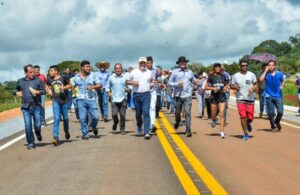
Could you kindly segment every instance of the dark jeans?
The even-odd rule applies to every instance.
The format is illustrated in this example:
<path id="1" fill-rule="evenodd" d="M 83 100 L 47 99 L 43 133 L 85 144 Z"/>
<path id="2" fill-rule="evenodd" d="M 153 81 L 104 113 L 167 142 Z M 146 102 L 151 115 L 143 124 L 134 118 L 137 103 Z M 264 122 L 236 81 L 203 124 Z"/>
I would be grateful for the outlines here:
<path id="1" fill-rule="evenodd" d="M 259 89 L 259 99 L 260 109 L 260 113 L 263 113 L 266 105 L 266 101 L 265 90 L 261 89 Z"/>
<path id="2" fill-rule="evenodd" d="M 149 115 L 150 108 L 151 96 L 150 92 L 145 92 L 147 93 L 134 93 L 133 98 L 136 111 L 136 115 L 137 125 L 139 129 L 141 129 L 143 122 L 143 118 L 144 120 L 144 134 L 148 134 L 150 129 L 150 113 Z"/>
<path id="3" fill-rule="evenodd" d="M 42 105 L 41 112 L 41 122 L 44 122 L 45 120 L 45 95 L 41 95 L 41 102 L 42 100 L 41 105 Z"/>
<path id="4" fill-rule="evenodd" d="M 32 126 L 32 120 L 33 118 L 34 125 L 34 129 L 36 136 L 40 136 L 41 134 L 41 108 L 40 106 L 34 107 L 30 106 L 29 108 L 21 108 L 21 109 L 23 116 L 25 125 L 25 129 L 26 139 L 28 144 L 33 144 L 35 139 L 34 140 L 34 136 Z"/>
<path id="5" fill-rule="evenodd" d="M 53 130 L 53 136 L 54 138 L 58 138 L 59 136 L 59 128 L 60 118 L 62 115 L 63 121 L 64 131 L 67 132 L 69 131 L 69 124 L 68 107 L 68 102 L 66 103 L 59 103 L 55 101 L 52 101 L 53 115 L 54 119 Z"/>
<path id="6" fill-rule="evenodd" d="M 191 130 L 191 111 L 192 101 L 192 97 L 188 97 L 184 98 L 175 97 L 174 99 L 175 113 L 175 120 L 176 124 L 179 124 L 181 120 L 181 116 L 182 106 L 185 112 L 185 118 L 186 132 L 190 132 Z"/>
<path id="7" fill-rule="evenodd" d="M 208 119 L 211 119 L 211 105 L 210 98 L 206 98 L 205 101 L 206 108 L 207 112 L 207 115 Z"/>
<path id="8" fill-rule="evenodd" d="M 283 104 L 282 97 L 280 98 L 266 97 L 266 101 L 267 111 L 271 127 L 271 128 L 275 128 L 277 123 L 278 124 L 279 124 L 282 118 L 283 114 Z M 276 119 L 275 116 L 275 107 L 277 111 L 277 114 Z M 275 118 L 275 120 L 273 119 Z"/>
<path id="9" fill-rule="evenodd" d="M 157 95 L 156 106 L 156 117 L 159 117 L 159 112 L 161 108 L 161 104 L 162 98 L 161 100 L 161 95 Z"/>
<path id="10" fill-rule="evenodd" d="M 125 99 L 121 102 L 112 102 L 111 104 L 112 114 L 112 118 L 114 122 L 114 124 L 118 124 L 119 123 L 119 119 L 118 114 L 120 115 L 120 131 L 124 131 L 125 129 L 126 112 L 127 106 L 127 102 Z"/>

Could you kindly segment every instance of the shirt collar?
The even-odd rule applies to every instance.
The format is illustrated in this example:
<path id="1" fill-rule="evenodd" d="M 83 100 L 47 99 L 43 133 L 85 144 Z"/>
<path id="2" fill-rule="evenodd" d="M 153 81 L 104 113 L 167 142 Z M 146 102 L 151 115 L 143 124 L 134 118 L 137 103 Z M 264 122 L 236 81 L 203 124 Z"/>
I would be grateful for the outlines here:
<path id="1" fill-rule="evenodd" d="M 117 78 L 122 78 L 123 76 L 123 74 L 122 74 L 119 76 L 116 75 L 118 74 L 114 74 L 114 77 Z"/>

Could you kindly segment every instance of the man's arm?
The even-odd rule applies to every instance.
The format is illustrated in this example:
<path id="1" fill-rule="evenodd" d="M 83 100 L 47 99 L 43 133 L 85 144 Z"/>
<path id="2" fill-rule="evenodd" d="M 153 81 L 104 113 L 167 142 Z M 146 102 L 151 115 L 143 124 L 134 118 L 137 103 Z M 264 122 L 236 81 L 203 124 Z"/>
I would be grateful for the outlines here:
<path id="1" fill-rule="evenodd" d="M 174 87 L 179 86 L 180 82 L 174 82 L 174 80 L 176 77 L 176 72 L 174 69 L 174 72 L 172 72 L 170 77 L 168 85 L 171 85 L 169 86 Z"/>
<path id="2" fill-rule="evenodd" d="M 266 75 L 269 70 L 269 68 L 270 67 L 266 66 L 264 71 L 263 74 L 261 74 L 260 78 L 259 76 L 259 81 L 262 82 L 265 80 Z"/>
<path id="3" fill-rule="evenodd" d="M 22 97 L 23 96 L 21 87 L 20 80 L 17 81 L 16 90 L 15 88 L 16 92 L 16 96 L 18 97 Z"/>

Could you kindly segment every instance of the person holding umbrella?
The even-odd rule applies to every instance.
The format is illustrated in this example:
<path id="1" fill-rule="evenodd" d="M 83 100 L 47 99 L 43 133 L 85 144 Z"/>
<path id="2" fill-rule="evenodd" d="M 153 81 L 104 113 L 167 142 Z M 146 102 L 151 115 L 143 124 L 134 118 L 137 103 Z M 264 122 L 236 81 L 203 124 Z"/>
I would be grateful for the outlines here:
<path id="1" fill-rule="evenodd" d="M 278 129 L 280 132 L 282 128 L 280 124 L 281 119 L 283 115 L 283 101 L 282 92 L 285 83 L 283 75 L 280 71 L 276 70 L 277 64 L 278 63 L 274 60 L 270 60 L 267 64 L 267 65 L 263 74 L 259 77 L 260 82 L 265 81 L 265 85 L 266 101 L 267 111 L 272 131 L 273 130 Z M 275 116 L 275 112 L 274 108 L 276 108 L 277 112 L 276 119 Z"/>

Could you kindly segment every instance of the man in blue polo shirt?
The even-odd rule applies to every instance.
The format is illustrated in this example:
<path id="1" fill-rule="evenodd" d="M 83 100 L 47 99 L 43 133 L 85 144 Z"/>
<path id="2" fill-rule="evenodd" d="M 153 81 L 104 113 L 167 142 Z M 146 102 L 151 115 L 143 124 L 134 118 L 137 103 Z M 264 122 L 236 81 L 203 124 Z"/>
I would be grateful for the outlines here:
<path id="1" fill-rule="evenodd" d="M 265 80 L 266 103 L 268 115 L 270 122 L 272 131 L 273 130 L 277 129 L 276 128 L 280 131 L 281 131 L 281 127 L 280 122 L 283 115 L 283 104 L 282 91 L 284 87 L 284 79 L 283 75 L 280 71 L 276 70 L 277 62 L 273 60 L 272 60 L 268 62 L 264 72 L 260 77 L 260 82 L 262 82 Z M 277 111 L 277 115 L 275 119 L 275 111 L 275 107 Z"/>

